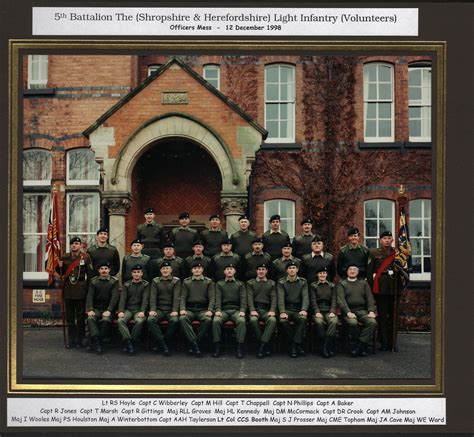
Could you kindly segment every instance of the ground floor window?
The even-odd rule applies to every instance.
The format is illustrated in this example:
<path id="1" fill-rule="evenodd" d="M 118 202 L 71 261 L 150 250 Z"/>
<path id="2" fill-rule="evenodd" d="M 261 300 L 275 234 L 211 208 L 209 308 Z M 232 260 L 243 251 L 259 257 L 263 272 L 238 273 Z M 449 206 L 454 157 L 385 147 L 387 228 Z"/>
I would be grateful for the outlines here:
<path id="1" fill-rule="evenodd" d="M 295 202 L 290 200 L 279 199 L 267 200 L 269 201 L 264 202 L 264 215 L 265 231 L 270 230 L 269 219 L 273 214 L 279 214 L 281 217 L 281 229 L 285 231 L 289 234 L 290 238 L 293 238 L 295 234 Z"/>
<path id="2" fill-rule="evenodd" d="M 416 280 L 431 280 L 431 199 L 417 199 L 409 202 L 409 226 L 410 240 L 412 248 L 412 270 L 411 279 Z"/>
<path id="3" fill-rule="evenodd" d="M 100 217 L 100 204 L 99 193 L 67 193 L 67 244 L 71 238 L 77 236 L 81 238 L 85 247 L 89 246 L 95 242 L 96 231 L 99 227 Z"/>

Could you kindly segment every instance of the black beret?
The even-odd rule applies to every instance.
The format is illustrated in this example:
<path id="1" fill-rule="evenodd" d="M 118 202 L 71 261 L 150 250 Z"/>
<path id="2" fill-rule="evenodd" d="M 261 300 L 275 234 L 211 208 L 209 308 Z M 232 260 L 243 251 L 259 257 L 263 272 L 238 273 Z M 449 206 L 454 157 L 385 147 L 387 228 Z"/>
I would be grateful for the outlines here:
<path id="1" fill-rule="evenodd" d="M 141 264 L 137 264 L 131 268 L 131 271 L 138 270 L 142 271 L 143 269 L 142 265 Z"/>
<path id="2" fill-rule="evenodd" d="M 109 233 L 109 229 L 106 227 L 102 227 L 98 229 L 96 233 L 96 235 L 97 235 L 102 232 L 104 232 Z"/>
<path id="3" fill-rule="evenodd" d="M 169 261 L 165 260 L 160 264 L 160 269 L 164 267 L 172 267 L 171 263 Z"/>
<path id="4" fill-rule="evenodd" d="M 358 228 L 354 227 L 350 227 L 352 228 L 349 228 L 347 232 L 347 236 L 349 236 L 353 235 L 358 234 L 360 233 Z"/>
<path id="5" fill-rule="evenodd" d="M 323 241 L 322 236 L 321 236 L 318 234 L 317 234 L 313 237 L 312 242 L 321 242 Z"/>
<path id="6" fill-rule="evenodd" d="M 276 214 L 275 214 L 271 216 L 269 220 L 269 222 L 271 222 L 275 220 L 277 220 L 281 221 L 281 219 L 280 215 Z"/>
<path id="7" fill-rule="evenodd" d="M 236 266 L 232 263 L 228 263 L 224 268 L 224 269 L 228 268 L 232 268 L 236 269 Z"/>
<path id="8" fill-rule="evenodd" d="M 327 266 L 323 266 L 319 268 L 316 272 L 317 273 L 324 272 L 328 273 L 328 268 Z"/>
<path id="9" fill-rule="evenodd" d="M 287 242 L 283 244 L 282 248 L 286 248 L 287 247 L 292 248 L 292 246 L 290 242 Z"/>
<path id="10" fill-rule="evenodd" d="M 238 219 L 238 221 L 243 220 L 243 219 L 250 220 L 248 216 L 246 215 L 241 215 Z"/>
<path id="11" fill-rule="evenodd" d="M 353 267 L 357 267 L 356 268 L 360 269 L 360 266 L 357 264 L 353 262 L 351 263 L 349 263 L 346 268 L 346 272 L 349 268 Z"/>
<path id="12" fill-rule="evenodd" d="M 226 238 L 222 240 L 221 245 L 226 244 L 232 244 L 232 241 L 228 238 Z"/>
<path id="13" fill-rule="evenodd" d="M 257 264 L 256 269 L 260 268 L 264 268 L 268 270 L 268 265 L 266 263 L 262 263 L 258 265 Z"/>
<path id="14" fill-rule="evenodd" d="M 252 242 L 252 244 L 258 243 L 262 243 L 263 245 L 263 239 L 260 237 L 255 238 Z"/>
<path id="15" fill-rule="evenodd" d="M 311 224 L 313 223 L 312 219 L 308 218 L 306 218 L 301 221 L 301 225 L 308 223 Z"/>
<path id="16" fill-rule="evenodd" d="M 134 239 L 131 243 L 130 245 L 137 244 L 135 243 L 142 244 L 141 240 L 139 239 Z"/>
<path id="17" fill-rule="evenodd" d="M 170 241 L 168 241 L 163 244 L 163 248 L 170 248 L 168 247 L 174 248 L 174 243 Z"/>
<path id="18" fill-rule="evenodd" d="M 154 209 L 152 208 L 146 208 L 144 214 L 150 213 L 154 213 Z"/>
<path id="19" fill-rule="evenodd" d="M 105 267 L 103 266 L 110 268 L 110 263 L 108 261 L 102 260 L 98 263 L 98 268 Z"/>
<path id="20" fill-rule="evenodd" d="M 380 238 L 382 238 L 386 236 L 393 237 L 393 236 L 391 232 L 392 231 L 385 231 L 380 234 Z"/>
<path id="21" fill-rule="evenodd" d="M 209 221 L 215 218 L 220 219 L 220 215 L 218 214 L 214 214 L 209 217 Z"/>
<path id="22" fill-rule="evenodd" d="M 72 237 L 70 240 L 70 244 L 74 244 L 73 243 L 77 242 L 81 243 L 81 239 L 78 237 Z"/>
<path id="23" fill-rule="evenodd" d="M 288 269 L 288 268 L 293 266 L 298 267 L 297 264 L 292 261 L 291 261 L 289 262 L 288 262 L 285 268 Z"/>
<path id="24" fill-rule="evenodd" d="M 191 265 L 191 269 L 197 267 L 204 267 L 201 261 L 197 260 L 195 260 Z"/>
<path id="25" fill-rule="evenodd" d="M 192 247 L 196 246 L 197 245 L 205 246 L 204 245 L 204 243 L 200 240 L 196 240 L 192 243 Z"/>
<path id="26" fill-rule="evenodd" d="M 187 212 L 184 212 L 180 213 L 178 218 L 179 220 L 183 219 L 190 218 L 190 214 Z"/>

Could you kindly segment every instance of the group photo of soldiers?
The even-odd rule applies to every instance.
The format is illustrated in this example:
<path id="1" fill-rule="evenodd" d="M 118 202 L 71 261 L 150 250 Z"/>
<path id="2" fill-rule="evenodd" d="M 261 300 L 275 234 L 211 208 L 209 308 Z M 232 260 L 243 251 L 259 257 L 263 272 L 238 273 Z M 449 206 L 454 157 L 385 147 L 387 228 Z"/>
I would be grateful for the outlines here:
<path id="1" fill-rule="evenodd" d="M 301 221 L 301 232 L 291 240 L 287 232 L 281 229 L 281 217 L 275 214 L 269 218 L 269 230 L 260 236 L 251 230 L 250 219 L 245 215 L 238 217 L 239 230 L 229 236 L 222 226 L 220 214 L 210 215 L 207 229 L 200 232 L 190 226 L 190 215 L 185 211 L 178 216 L 179 225 L 168 232 L 155 219 L 154 208 L 144 210 L 144 222 L 138 225 L 136 238 L 130 243 L 130 252 L 121 259 L 116 248 L 108 243 L 109 231 L 105 226 L 97 230 L 96 243 L 84 250 L 80 237 L 71 237 L 69 251 L 59 261 L 56 273 L 62 284 L 64 307 L 64 344 L 67 349 L 85 347 L 99 354 L 114 347 L 110 337 L 119 336 L 124 353 L 131 355 L 148 350 L 164 356 L 183 350 L 195 357 L 201 357 L 207 350 L 217 359 L 225 349 L 241 360 L 251 349 L 259 360 L 272 355 L 276 350 L 286 351 L 292 359 L 313 352 L 325 358 L 332 358 L 336 352 L 347 353 L 355 357 L 366 356 L 377 344 L 380 351 L 397 351 L 398 306 L 401 292 L 407 280 L 395 259 L 394 237 L 390 231 L 380 233 L 379 247 L 370 250 L 362 244 L 359 230 L 355 227 L 347 228 L 347 243 L 335 254 L 326 253 L 324 236 L 317 234 L 309 217 Z M 347 347 L 336 347 L 337 338 Z M 230 331 L 232 339 L 223 331 Z"/>

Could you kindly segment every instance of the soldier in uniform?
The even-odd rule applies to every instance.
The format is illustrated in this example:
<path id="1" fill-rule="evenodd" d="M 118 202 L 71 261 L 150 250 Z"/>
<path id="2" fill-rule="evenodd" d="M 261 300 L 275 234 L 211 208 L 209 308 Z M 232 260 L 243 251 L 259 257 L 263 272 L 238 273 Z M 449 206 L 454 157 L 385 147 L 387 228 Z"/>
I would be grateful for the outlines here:
<path id="1" fill-rule="evenodd" d="M 89 247 L 87 251 L 92 261 L 93 267 L 92 276 L 98 276 L 100 264 L 104 262 L 108 263 L 110 267 L 110 275 L 114 276 L 118 274 L 120 269 L 120 257 L 117 249 L 112 245 L 108 244 L 109 232 L 108 228 L 102 227 L 96 232 L 97 243 Z"/>
<path id="2" fill-rule="evenodd" d="M 183 280 L 180 302 L 180 317 L 179 321 L 181 329 L 191 346 L 192 352 L 196 357 L 201 357 L 201 352 L 198 344 L 208 332 L 212 322 L 212 318 L 215 304 L 215 293 L 213 281 L 203 275 L 203 266 L 199 261 L 195 261 L 191 266 L 192 276 Z M 197 335 L 194 331 L 192 325 L 192 320 L 198 320 L 200 324 Z"/>
<path id="3" fill-rule="evenodd" d="M 221 251 L 221 246 L 222 242 L 228 239 L 227 232 L 221 228 L 221 219 L 218 213 L 210 216 L 209 220 L 210 224 L 210 228 L 205 230 L 201 232 L 201 238 L 204 244 L 204 255 L 211 258 L 217 254 Z"/>
<path id="4" fill-rule="evenodd" d="M 147 281 L 151 280 L 153 274 L 152 269 L 152 265 L 150 256 L 142 253 L 143 245 L 141 241 L 136 239 L 131 242 L 131 253 L 123 257 L 122 264 L 121 274 L 122 278 L 122 284 L 132 279 L 132 272 L 133 268 L 137 265 L 141 265 L 143 269 L 143 279 Z"/>
<path id="5" fill-rule="evenodd" d="M 257 234 L 249 229 L 250 223 L 248 216 L 243 215 L 238 218 L 240 229 L 231 236 L 231 241 L 234 253 L 236 253 L 243 259 L 246 254 L 252 251 L 252 244 L 256 237 L 257 239 Z"/>
<path id="6" fill-rule="evenodd" d="M 334 343 L 338 320 L 336 313 L 337 305 L 337 298 L 335 285 L 327 281 L 328 272 L 326 267 L 322 267 L 317 274 L 317 281 L 313 282 L 309 287 L 310 301 L 313 315 L 312 319 L 315 325 L 315 329 L 321 348 L 321 353 L 324 358 L 331 358 L 334 354 Z"/>
<path id="7" fill-rule="evenodd" d="M 197 231 L 194 229 L 189 227 L 190 221 L 190 215 L 186 212 L 182 212 L 178 218 L 180 226 L 176 227 L 171 230 L 170 237 L 171 242 L 175 244 L 174 245 L 176 255 L 184 259 L 185 258 L 193 255 L 192 244 L 198 237 Z"/>
<path id="8" fill-rule="evenodd" d="M 333 282 L 335 275 L 335 261 L 333 255 L 327 252 L 324 252 L 324 244 L 322 240 L 322 237 L 316 234 L 312 242 L 311 249 L 312 247 L 312 252 L 303 256 L 301 266 L 302 270 L 302 274 L 310 284 L 317 279 L 316 273 L 323 267 L 327 267 L 328 271 L 328 281 Z"/>
<path id="9" fill-rule="evenodd" d="M 161 275 L 160 267 L 164 261 L 168 261 L 171 265 L 173 271 L 173 275 L 181 279 L 181 280 L 185 278 L 186 273 L 185 269 L 184 260 L 180 257 L 176 256 L 174 248 L 174 244 L 168 241 L 163 244 L 163 252 L 164 256 L 156 260 L 152 260 L 152 264 L 153 278 Z"/>
<path id="10" fill-rule="evenodd" d="M 188 277 L 191 276 L 191 266 L 193 262 L 197 260 L 201 262 L 204 268 L 203 275 L 212 278 L 213 276 L 213 267 L 211 258 L 202 254 L 205 248 L 205 246 L 201 240 L 196 240 L 193 244 L 193 248 L 194 254 L 186 258 L 183 265 L 184 269 L 184 277 Z"/>
<path id="11" fill-rule="evenodd" d="M 92 265 L 89 255 L 81 250 L 81 240 L 78 236 L 70 239 L 70 252 L 65 254 L 59 262 L 60 273 L 62 273 L 62 279 L 65 303 L 66 341 L 65 347 L 68 349 L 72 347 L 81 348 L 85 335 L 85 302 L 88 289 L 88 279 L 91 277 Z"/>
<path id="12" fill-rule="evenodd" d="M 221 252 L 213 257 L 212 262 L 212 270 L 214 274 L 214 279 L 216 282 L 225 278 L 224 270 L 226 266 L 230 264 L 234 265 L 237 271 L 237 274 L 240 278 L 240 266 L 241 260 L 240 256 L 232 251 L 232 244 L 230 239 L 227 239 L 222 242 L 221 247 Z"/>
<path id="13" fill-rule="evenodd" d="M 295 236 L 292 243 L 293 251 L 294 256 L 301 259 L 303 255 L 307 254 L 311 252 L 311 244 L 315 234 L 312 232 L 313 224 L 312 220 L 310 218 L 306 218 L 301 221 L 302 230 L 302 234 Z"/>
<path id="14" fill-rule="evenodd" d="M 270 230 L 265 232 L 262 237 L 263 242 L 266 252 L 270 254 L 272 261 L 278 257 L 279 257 L 281 253 L 281 249 L 285 244 L 290 243 L 289 235 L 285 231 L 281 230 L 281 219 L 280 215 L 276 214 L 271 216 L 269 220 L 270 224 Z"/>
<path id="15" fill-rule="evenodd" d="M 379 326 L 378 334 L 380 343 L 380 350 L 385 351 L 390 350 L 397 351 L 398 349 L 394 341 L 394 330 L 397 329 L 396 318 L 394 314 L 394 296 L 396 291 L 397 303 L 397 309 L 399 306 L 400 292 L 402 279 L 398 270 L 394 263 L 396 250 L 392 247 L 393 237 L 391 231 L 385 231 L 380 234 L 380 247 L 371 250 L 368 264 L 367 275 L 367 279 L 372 289 L 375 299 L 377 307 L 377 315 Z"/>
<path id="16" fill-rule="evenodd" d="M 293 249 L 291 244 L 289 242 L 284 244 L 281 251 L 281 256 L 274 260 L 272 266 L 272 276 L 275 281 L 277 281 L 283 277 L 287 275 L 286 269 L 287 263 L 291 262 L 295 263 L 299 269 L 301 264 L 301 260 L 293 256 L 292 253 Z"/>
<path id="17" fill-rule="evenodd" d="M 336 290 L 337 296 L 337 301 L 344 319 L 348 326 L 349 334 L 351 345 L 351 353 L 354 357 L 359 356 L 367 356 L 368 345 L 371 343 L 377 324 L 375 317 L 375 302 L 369 285 L 367 281 L 363 279 L 358 279 L 358 275 L 359 269 L 357 265 L 349 265 L 347 271 L 347 278 L 338 283 Z M 358 322 L 361 322 L 363 326 L 360 332 Z"/>
<path id="18" fill-rule="evenodd" d="M 91 349 L 94 348 L 97 353 L 102 353 L 102 348 L 101 341 L 109 335 L 112 320 L 112 316 L 119 299 L 119 282 L 115 277 L 110 275 L 110 267 L 108 262 L 100 262 L 98 268 L 99 276 L 94 277 L 90 282 L 86 302 L 86 311 L 88 316 L 87 320 L 91 344 Z M 101 328 L 99 332 L 98 323 L 100 319 Z"/>
<path id="19" fill-rule="evenodd" d="M 267 264 L 264 263 L 257 266 L 256 271 L 256 278 L 249 280 L 246 285 L 247 291 L 247 300 L 250 313 L 250 324 L 255 334 L 259 346 L 257 354 L 257 358 L 261 359 L 270 354 L 269 343 L 272 337 L 276 327 L 276 314 L 277 302 L 276 283 L 272 280 L 267 278 L 268 269 Z M 265 323 L 264 329 L 262 334 L 259 324 L 259 320 Z"/>
<path id="20" fill-rule="evenodd" d="M 255 238 L 252 243 L 252 251 L 246 254 L 244 258 L 243 265 L 243 278 L 247 281 L 256 277 L 256 267 L 262 264 L 271 265 L 271 255 L 263 251 L 264 247 L 262 238 Z"/>
<path id="21" fill-rule="evenodd" d="M 242 359 L 244 354 L 243 347 L 245 341 L 246 329 L 246 322 L 245 315 L 247 307 L 247 301 L 246 290 L 244 284 L 235 278 L 236 270 L 234 264 L 228 264 L 224 270 L 225 279 L 217 281 L 215 288 L 215 311 L 212 323 L 212 330 L 214 346 L 213 357 L 216 358 L 220 355 L 220 346 L 222 330 L 222 325 L 228 320 L 232 320 L 236 326 L 237 350 L 237 358 Z"/>
<path id="22" fill-rule="evenodd" d="M 179 322 L 179 304 L 181 293 L 181 280 L 173 276 L 171 263 L 167 261 L 163 261 L 160 268 L 160 276 L 153 279 L 150 292 L 150 308 L 149 315 L 147 320 L 149 327 L 150 334 L 155 342 L 154 350 L 161 353 L 166 356 L 170 356 L 169 346 L 176 332 Z M 168 326 L 164 335 L 159 325 L 162 320 L 168 321 Z"/>
<path id="23" fill-rule="evenodd" d="M 359 266 L 359 279 L 365 279 L 369 254 L 369 249 L 366 247 L 360 244 L 360 234 L 358 228 L 353 227 L 347 231 L 348 243 L 341 248 L 337 257 L 337 273 L 341 279 L 345 279 L 348 276 L 346 275 L 348 264 L 355 264 Z"/>
<path id="24" fill-rule="evenodd" d="M 280 279 L 277 283 L 277 293 L 279 314 L 279 323 L 282 330 L 290 341 L 291 346 L 290 351 L 290 357 L 295 358 L 306 355 L 302 344 L 307 323 L 307 314 L 309 303 L 308 286 L 305 278 L 298 276 L 298 266 L 291 262 L 287 264 L 287 277 Z M 290 326 L 290 321 L 294 321 L 295 327 Z"/>
<path id="25" fill-rule="evenodd" d="M 143 267 L 139 264 L 132 267 L 132 279 L 125 282 L 121 291 L 118 310 L 118 328 L 126 347 L 127 352 L 131 355 L 135 354 L 134 344 L 136 345 L 140 337 L 146 318 L 145 313 L 148 307 L 149 297 L 149 282 L 143 279 Z M 135 322 L 132 329 L 131 334 L 127 325 L 129 320 L 133 320 Z"/>
<path id="26" fill-rule="evenodd" d="M 144 244 L 143 253 L 147 255 L 152 259 L 158 259 L 162 255 L 161 246 L 165 240 L 165 234 L 163 228 L 163 226 L 155 221 L 155 214 L 153 208 L 147 208 L 144 214 L 145 222 L 137 226 L 137 239 L 141 241 Z"/>

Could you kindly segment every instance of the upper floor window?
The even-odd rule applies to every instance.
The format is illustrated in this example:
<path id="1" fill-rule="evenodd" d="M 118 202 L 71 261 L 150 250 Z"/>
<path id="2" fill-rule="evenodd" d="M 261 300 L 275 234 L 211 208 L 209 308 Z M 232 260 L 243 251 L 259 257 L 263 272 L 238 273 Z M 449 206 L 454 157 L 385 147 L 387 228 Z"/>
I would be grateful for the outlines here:
<path id="1" fill-rule="evenodd" d="M 83 148 L 76 149 L 73 149 L 67 152 L 67 185 L 99 185 L 99 167 L 95 159 L 95 154 L 91 149 Z"/>
<path id="2" fill-rule="evenodd" d="M 147 75 L 148 77 L 159 69 L 162 65 L 163 64 L 151 64 L 153 65 L 149 65 L 147 71 Z"/>
<path id="3" fill-rule="evenodd" d="M 383 199 L 373 199 L 364 202 L 364 213 L 365 235 L 365 245 L 369 248 L 375 248 L 379 247 L 379 237 L 382 232 L 387 231 L 391 231 L 395 236 L 394 219 L 395 202 Z"/>
<path id="4" fill-rule="evenodd" d="M 427 66 L 420 67 L 416 66 L 410 66 L 408 72 L 408 86 L 409 108 L 409 140 L 415 142 L 431 142 L 431 67 Z"/>
<path id="5" fill-rule="evenodd" d="M 48 80 L 48 55 L 28 55 L 28 89 L 42 88 L 46 88 Z"/>
<path id="6" fill-rule="evenodd" d="M 40 185 L 45 185 L 49 187 L 51 182 L 52 164 L 51 155 L 49 151 L 41 149 L 31 149 L 23 151 L 23 182 L 25 186 Z"/>
<path id="7" fill-rule="evenodd" d="M 217 89 L 220 90 L 220 66 L 216 65 L 205 65 L 203 69 L 203 78 Z"/>
<path id="8" fill-rule="evenodd" d="M 295 142 L 295 67 L 291 65 L 270 65 L 265 67 L 265 127 L 268 132 L 268 140 L 275 142 Z"/>
<path id="9" fill-rule="evenodd" d="M 290 238 L 293 238 L 295 234 L 295 202 L 290 200 L 278 199 L 272 199 L 264 202 L 264 215 L 265 231 L 270 230 L 269 219 L 272 215 L 276 214 L 280 215 L 281 219 L 281 229 L 285 231 L 289 234 Z"/>
<path id="10" fill-rule="evenodd" d="M 430 280 L 431 276 L 431 199 L 417 199 L 409 202 L 409 219 L 408 226 L 409 234 L 412 250 L 412 269 L 411 278 L 415 280 Z"/>
<path id="11" fill-rule="evenodd" d="M 366 142 L 389 142 L 394 141 L 394 108 L 393 85 L 393 68 L 390 64 L 373 63 L 364 65 L 364 138 Z"/>

